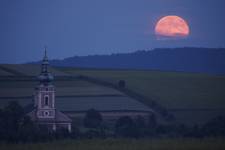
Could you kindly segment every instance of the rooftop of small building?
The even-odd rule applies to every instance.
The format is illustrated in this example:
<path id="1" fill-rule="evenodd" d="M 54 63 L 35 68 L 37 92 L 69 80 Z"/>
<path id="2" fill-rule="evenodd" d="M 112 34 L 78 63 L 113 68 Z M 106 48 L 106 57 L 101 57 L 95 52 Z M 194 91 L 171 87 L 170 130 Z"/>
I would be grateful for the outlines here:
<path id="1" fill-rule="evenodd" d="M 31 117 L 31 120 L 36 121 L 40 123 L 42 122 L 45 123 L 43 122 L 54 123 L 68 123 L 73 121 L 68 117 L 68 116 L 61 112 L 57 110 L 55 112 L 55 118 L 37 118 L 36 115 L 36 109 L 34 109 L 34 110 L 28 113 L 27 115 Z"/>

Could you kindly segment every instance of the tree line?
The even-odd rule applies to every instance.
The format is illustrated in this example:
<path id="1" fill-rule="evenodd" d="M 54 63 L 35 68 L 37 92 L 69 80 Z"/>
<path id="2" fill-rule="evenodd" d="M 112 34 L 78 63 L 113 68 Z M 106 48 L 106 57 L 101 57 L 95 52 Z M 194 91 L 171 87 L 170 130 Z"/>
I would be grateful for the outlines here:
<path id="1" fill-rule="evenodd" d="M 11 101 L 7 106 L 0 110 L 0 141 L 11 142 L 9 143 L 26 142 L 43 142 L 60 139 L 70 138 L 74 139 L 81 138 L 105 138 L 109 137 L 114 138 L 149 138 L 172 137 L 193 137 L 197 138 L 212 137 L 225 137 L 225 116 L 219 116 L 210 120 L 206 124 L 202 125 L 187 126 L 183 124 L 163 124 L 158 122 L 156 117 L 154 114 L 150 114 L 147 118 L 140 116 L 136 116 L 135 118 L 127 116 L 123 116 L 119 118 L 113 123 L 112 128 L 105 124 L 101 113 L 94 109 L 91 109 L 87 111 L 83 120 L 83 130 L 75 124 L 77 123 L 73 123 L 72 128 L 72 132 L 70 133 L 65 129 L 58 129 L 55 133 L 44 126 L 40 126 L 34 123 L 26 113 L 24 108 L 15 101 Z"/>

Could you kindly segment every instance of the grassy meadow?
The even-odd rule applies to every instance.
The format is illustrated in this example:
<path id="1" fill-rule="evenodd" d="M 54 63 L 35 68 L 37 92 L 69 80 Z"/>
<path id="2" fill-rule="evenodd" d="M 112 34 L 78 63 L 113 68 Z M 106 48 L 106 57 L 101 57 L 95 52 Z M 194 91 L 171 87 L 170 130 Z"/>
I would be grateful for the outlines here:
<path id="1" fill-rule="evenodd" d="M 206 74 L 194 73 L 172 72 L 151 71 L 145 70 L 124 70 L 90 69 L 59 68 L 60 70 L 72 75 L 83 75 L 92 77 L 115 84 L 118 84 L 118 80 L 125 80 L 127 88 L 152 99 L 168 109 L 174 114 L 178 122 L 189 124 L 199 124 L 203 123 L 216 116 L 221 115 L 225 115 L 225 76 L 210 75 Z"/>
<path id="2" fill-rule="evenodd" d="M 83 75 L 109 82 L 117 85 L 119 80 L 125 80 L 127 88 L 152 99 L 168 109 L 173 113 L 179 122 L 186 123 L 203 123 L 216 116 L 221 115 L 225 115 L 225 76 L 210 75 L 195 73 L 171 72 L 167 72 L 143 70 L 128 70 L 90 69 L 64 68 L 59 67 L 55 68 L 51 68 L 52 73 L 57 76 L 76 76 Z M 33 95 L 34 89 L 38 82 L 34 80 L 17 80 L 17 77 L 27 77 L 34 76 L 39 74 L 40 69 L 40 65 L 0 65 L 0 107 L 6 105 L 8 101 L 17 99 L 19 101 L 24 105 L 30 102 L 31 96 Z M 84 96 L 117 95 L 123 95 L 123 93 L 111 88 L 100 85 L 77 79 L 69 80 L 57 80 L 53 83 L 56 87 L 56 96 Z M 147 100 L 145 104 L 149 104 Z"/>
<path id="3" fill-rule="evenodd" d="M 53 68 L 52 71 L 58 75 L 75 76 L 83 75 L 112 83 L 117 85 L 119 80 L 125 80 L 127 88 L 152 99 L 168 109 L 174 114 L 179 123 L 190 123 L 194 124 L 199 123 L 203 123 L 219 115 L 225 115 L 225 76 L 221 76 L 193 73 L 172 72 L 125 70 L 111 70 L 89 69 L 63 68 Z M 81 150 L 153 150 L 225 150 L 225 138 L 207 138 L 203 139 L 187 138 L 165 138 L 155 139 L 94 139 L 90 140 L 86 139 L 68 140 L 62 140 L 44 143 L 24 144 L 14 144 L 0 143 L 0 150 L 74 150 L 72 149 Z M 23 105 L 31 103 L 31 99 L 34 91 L 34 87 L 39 83 L 34 80 L 23 80 L 35 74 L 36 74 L 38 67 L 34 67 L 32 72 L 32 65 L 27 71 L 25 66 L 18 67 L 5 65 L 0 66 L 0 108 L 4 106 L 11 100 L 17 100 Z M 64 100 L 63 97 L 74 96 L 89 96 L 112 95 L 125 95 L 122 93 L 114 89 L 97 84 L 92 83 L 74 78 L 69 80 L 55 80 L 54 84 L 56 87 L 56 94 L 62 110 L 67 110 L 62 107 L 67 107 L 66 102 L 72 107 L 73 100 Z M 24 79 L 21 80 L 21 75 Z"/>
<path id="4" fill-rule="evenodd" d="M 66 79 L 60 80 L 56 79 L 54 82 L 56 92 L 56 96 L 67 96 L 94 95 L 122 95 L 124 94 L 120 92 L 111 88 L 104 87 L 100 85 L 94 84 L 86 81 L 75 79 Z M 1 78 L 0 83 L 0 101 L 2 96 L 3 98 L 8 97 L 13 98 L 24 97 L 28 97 L 32 96 L 34 92 L 34 88 L 38 85 L 38 81 L 34 79 L 30 80 L 21 80 L 19 76 L 16 76 L 12 78 L 1 76 L 1 73 L 0 76 L 2 79 Z M 26 75 L 25 77 L 22 78 L 26 78 Z M 1 100 L 0 103 L 1 105 Z"/>
<path id="5" fill-rule="evenodd" d="M 97 78 L 101 80 L 104 80 L 112 83 L 117 84 L 119 80 L 125 80 L 127 87 L 139 93 L 155 100 L 170 109 L 179 108 L 190 108 L 194 109 L 205 108 L 215 108 L 213 109 L 221 108 L 225 109 L 225 76 L 219 76 L 202 74 L 194 73 L 170 72 L 150 71 L 126 70 L 99 70 L 95 69 L 91 70 L 79 69 L 70 69 L 63 68 L 62 70 L 72 75 L 84 75 Z"/>
<path id="6" fill-rule="evenodd" d="M 215 139 L 211 138 L 213 139 L 103 139 L 81 140 L 67 140 L 50 142 L 46 143 L 26 144 L 0 144 L 0 149 L 3 150 L 63 150 L 117 150 L 224 150 L 225 148 L 225 139 Z"/>

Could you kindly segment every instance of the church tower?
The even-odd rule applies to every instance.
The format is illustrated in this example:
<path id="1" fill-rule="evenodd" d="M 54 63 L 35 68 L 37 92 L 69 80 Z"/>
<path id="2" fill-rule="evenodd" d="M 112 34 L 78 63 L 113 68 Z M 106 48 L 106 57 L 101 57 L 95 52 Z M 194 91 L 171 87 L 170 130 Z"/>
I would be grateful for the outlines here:
<path id="1" fill-rule="evenodd" d="M 46 49 L 45 48 L 45 52 L 41 65 L 41 72 L 38 77 L 39 84 L 38 85 L 35 89 L 34 98 L 34 109 L 32 112 L 28 113 L 28 117 L 29 115 L 33 121 L 39 125 L 43 125 L 50 129 L 50 130 L 57 131 L 55 130 L 62 128 L 66 128 L 70 133 L 71 131 L 71 125 L 72 121 L 68 116 L 56 109 L 55 104 L 55 88 L 53 84 L 54 77 L 53 76 L 50 72 L 48 67 L 49 65 Z"/>
<path id="2" fill-rule="evenodd" d="M 49 63 L 48 61 L 46 49 L 45 48 L 45 53 L 44 57 L 42 61 L 41 68 L 41 72 L 39 76 L 38 75 L 39 84 L 36 89 L 35 100 L 35 106 L 37 109 L 37 117 L 40 118 L 55 118 L 55 89 L 53 84 L 52 83 L 53 79 L 54 79 L 52 74 L 49 72 L 48 67 Z"/>

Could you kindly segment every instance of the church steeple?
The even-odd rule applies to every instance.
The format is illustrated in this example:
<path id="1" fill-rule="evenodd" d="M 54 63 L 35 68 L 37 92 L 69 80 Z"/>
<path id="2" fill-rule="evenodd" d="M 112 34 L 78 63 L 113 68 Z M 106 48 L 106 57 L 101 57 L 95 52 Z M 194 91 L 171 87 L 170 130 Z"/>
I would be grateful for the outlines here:
<path id="1" fill-rule="evenodd" d="M 33 121 L 39 125 L 44 125 L 49 129 L 51 129 L 56 132 L 57 128 L 67 128 L 70 133 L 71 131 L 71 124 L 72 120 L 60 111 L 56 110 L 55 103 L 55 88 L 53 84 L 50 83 L 53 81 L 53 76 L 48 69 L 49 61 L 48 62 L 47 51 L 45 47 L 45 51 L 43 59 L 41 65 L 41 69 L 40 74 L 38 77 L 40 84 L 35 88 L 34 101 L 34 105 L 35 109 L 31 112 L 30 111 L 29 115 Z"/>
<path id="2" fill-rule="evenodd" d="M 41 66 L 41 72 L 39 76 L 38 77 L 41 84 L 45 84 L 45 85 L 50 83 L 54 79 L 51 73 L 49 72 L 48 67 L 49 63 L 47 55 L 47 48 L 45 47 L 44 57 L 43 58 Z"/>

